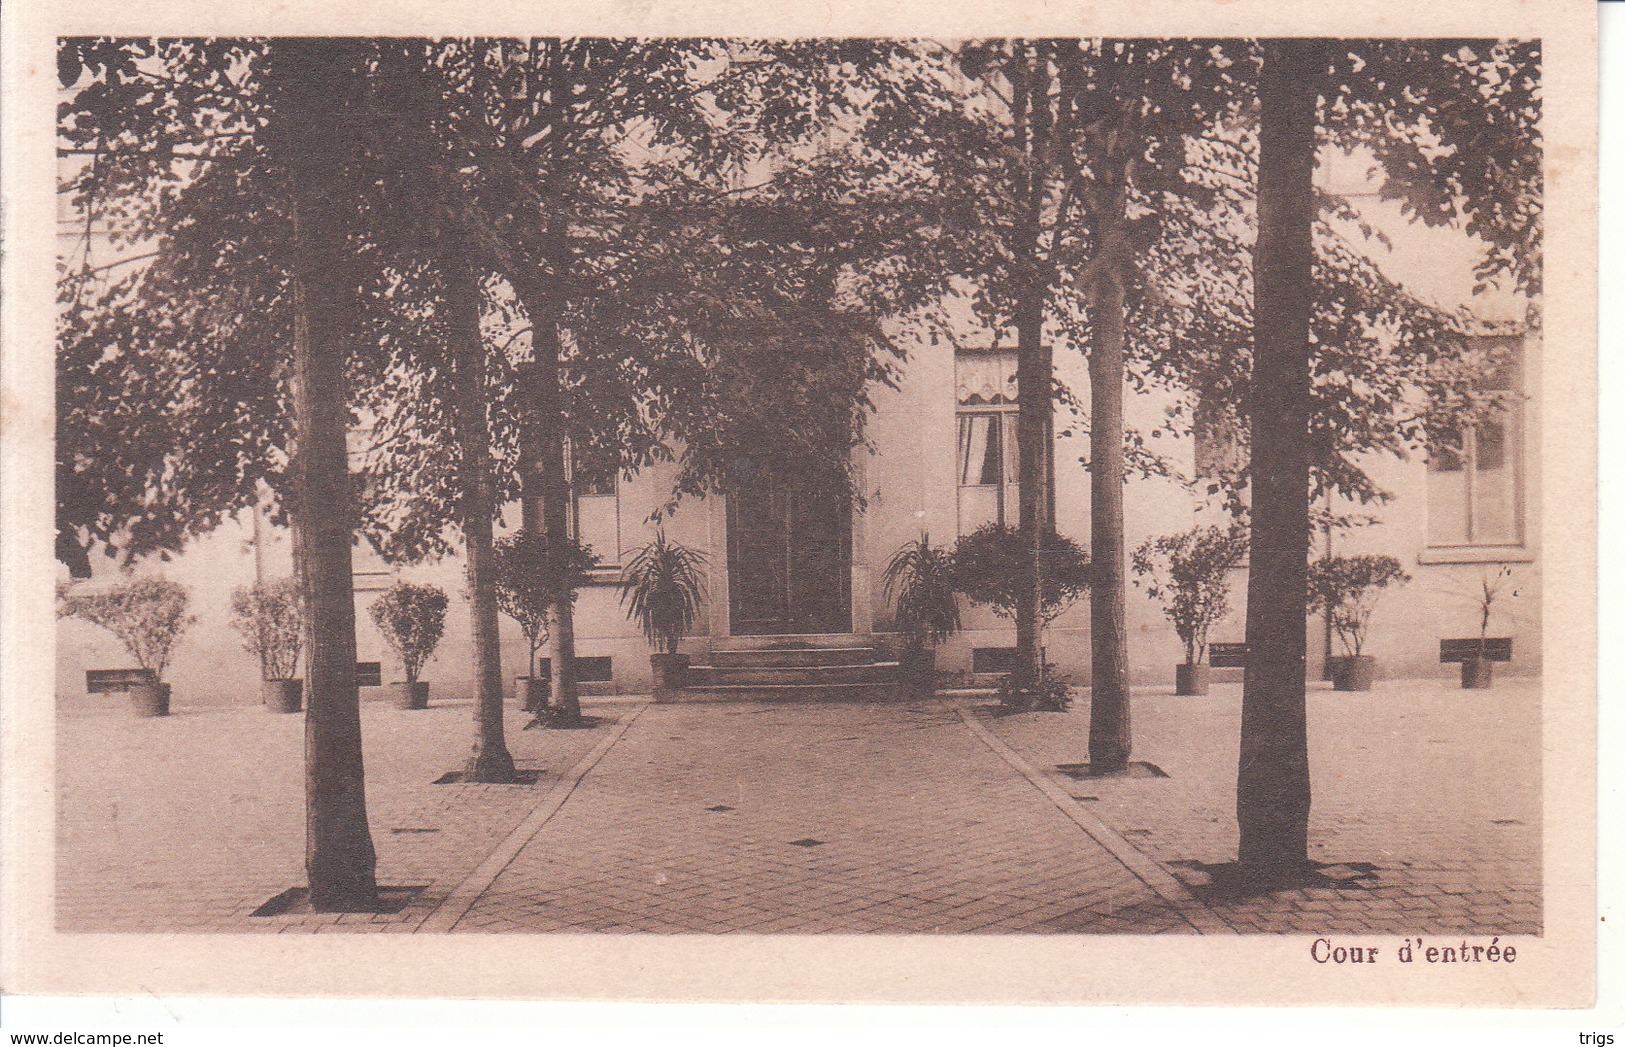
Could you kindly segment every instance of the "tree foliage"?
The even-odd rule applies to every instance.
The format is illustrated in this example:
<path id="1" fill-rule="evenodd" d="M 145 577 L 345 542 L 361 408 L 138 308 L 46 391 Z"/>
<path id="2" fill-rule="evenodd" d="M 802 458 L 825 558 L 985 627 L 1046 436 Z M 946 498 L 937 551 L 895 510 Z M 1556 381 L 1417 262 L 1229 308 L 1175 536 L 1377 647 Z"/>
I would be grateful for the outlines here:
<path id="1" fill-rule="evenodd" d="M 369 613 L 386 641 L 402 662 L 406 683 L 416 683 L 423 668 L 442 638 L 449 601 L 447 594 L 437 586 L 403 582 L 396 583 L 370 604 Z"/>
<path id="2" fill-rule="evenodd" d="M 196 622 L 196 617 L 188 614 L 189 594 L 184 586 L 168 579 L 146 577 L 133 579 L 97 591 L 70 587 L 59 592 L 57 617 L 75 618 L 106 629 L 119 639 L 140 668 L 151 671 L 160 683 L 176 646 L 187 628 Z"/>
<path id="3" fill-rule="evenodd" d="M 265 680 L 294 679 L 302 646 L 305 624 L 298 582 L 290 578 L 239 587 L 232 592 L 232 624 L 242 637 L 245 650 L 257 658 Z"/>
<path id="4" fill-rule="evenodd" d="M 1229 614 L 1230 572 L 1245 559 L 1248 541 L 1245 530 L 1233 525 L 1227 529 L 1209 526 L 1146 540 L 1132 554 L 1132 568 L 1150 598 L 1160 601 L 1185 648 L 1186 664 L 1198 665 L 1204 657 L 1209 629 Z"/>
<path id="5" fill-rule="evenodd" d="M 1386 555 L 1317 558 L 1309 564 L 1309 612 L 1328 614 L 1347 654 L 1361 655 L 1370 619 L 1381 591 L 1391 585 L 1403 584 L 1410 580 L 1397 559 Z"/>
<path id="6" fill-rule="evenodd" d="M 565 571 L 571 590 L 585 587 L 598 560 L 590 547 L 571 540 L 558 557 L 550 553 L 550 543 L 541 535 L 521 530 L 498 539 L 493 547 L 497 599 L 502 612 L 518 623 L 529 644 L 529 672 L 534 679 L 537 671 L 536 656 L 547 640 L 547 610 L 552 594 L 558 587 L 557 572 Z"/>
<path id="7" fill-rule="evenodd" d="M 987 606 L 1002 617 L 1013 618 L 1021 592 L 1020 565 L 1031 538 L 1019 529 L 990 523 L 959 539 L 952 556 L 955 587 L 974 603 Z M 1043 621 L 1051 622 L 1089 591 L 1092 580 L 1088 555 L 1071 538 L 1050 531 L 1040 545 L 1043 568 Z"/>

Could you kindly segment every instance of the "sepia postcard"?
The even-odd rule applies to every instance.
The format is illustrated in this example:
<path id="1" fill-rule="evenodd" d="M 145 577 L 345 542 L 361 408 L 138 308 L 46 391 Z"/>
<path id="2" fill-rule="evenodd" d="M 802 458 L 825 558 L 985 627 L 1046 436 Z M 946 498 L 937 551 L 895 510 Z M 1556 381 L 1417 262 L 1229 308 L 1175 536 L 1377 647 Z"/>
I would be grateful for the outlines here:
<path id="1" fill-rule="evenodd" d="M 1588 1008 L 1597 993 L 1596 11 L 1591 3 L 1275 4 L 668 3 L 223 7 L 144 0 L 9 7 L 5 43 L 3 978 L 7 993 L 741 1002 Z"/>

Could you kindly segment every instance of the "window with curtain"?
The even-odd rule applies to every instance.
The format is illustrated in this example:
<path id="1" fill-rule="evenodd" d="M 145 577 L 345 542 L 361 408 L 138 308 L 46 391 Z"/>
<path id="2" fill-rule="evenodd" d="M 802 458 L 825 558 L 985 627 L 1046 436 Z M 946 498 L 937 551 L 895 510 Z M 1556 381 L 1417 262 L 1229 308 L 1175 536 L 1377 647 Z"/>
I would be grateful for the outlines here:
<path id="1" fill-rule="evenodd" d="M 960 411 L 958 415 L 958 454 L 957 461 L 959 534 L 967 534 L 990 522 L 1013 526 L 1016 518 L 1017 496 L 1015 457 L 1016 411 L 1011 409 Z"/>

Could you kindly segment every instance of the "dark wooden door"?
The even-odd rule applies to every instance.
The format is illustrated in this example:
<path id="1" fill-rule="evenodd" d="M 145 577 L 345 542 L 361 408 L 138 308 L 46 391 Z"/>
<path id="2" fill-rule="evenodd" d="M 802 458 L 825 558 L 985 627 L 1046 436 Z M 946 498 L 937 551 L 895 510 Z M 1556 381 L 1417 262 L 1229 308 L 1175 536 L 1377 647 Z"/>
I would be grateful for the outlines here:
<path id="1" fill-rule="evenodd" d="M 729 499 L 729 560 L 731 631 L 737 635 L 773 635 L 807 633 L 844 633 L 850 631 L 850 502 L 844 497 L 783 486 L 758 485 L 737 491 Z"/>

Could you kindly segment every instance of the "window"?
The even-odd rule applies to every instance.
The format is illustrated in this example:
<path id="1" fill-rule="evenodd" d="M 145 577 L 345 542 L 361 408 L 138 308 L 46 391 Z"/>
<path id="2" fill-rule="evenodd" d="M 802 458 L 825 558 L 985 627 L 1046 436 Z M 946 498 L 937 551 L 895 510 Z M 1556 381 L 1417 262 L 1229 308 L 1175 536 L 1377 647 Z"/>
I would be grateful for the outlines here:
<path id="1" fill-rule="evenodd" d="M 567 448 L 567 462 L 570 468 L 572 495 L 570 525 L 574 538 L 592 549 L 601 566 L 608 568 L 620 567 L 621 549 L 619 518 L 618 478 L 614 471 L 577 471 Z"/>
<path id="2" fill-rule="evenodd" d="M 958 454 L 957 458 L 959 534 L 967 534 L 990 522 L 1012 527 L 1016 523 L 1018 500 L 1016 457 L 1017 412 L 1011 408 L 963 410 L 958 413 Z"/>
<path id="3" fill-rule="evenodd" d="M 1509 358 L 1488 375 L 1482 389 L 1504 393 L 1490 410 L 1467 425 L 1435 425 L 1430 435 L 1428 466 L 1428 545 L 1437 547 L 1484 546 L 1514 546 L 1522 543 L 1522 457 L 1523 409 L 1517 344 L 1508 342 Z"/>

